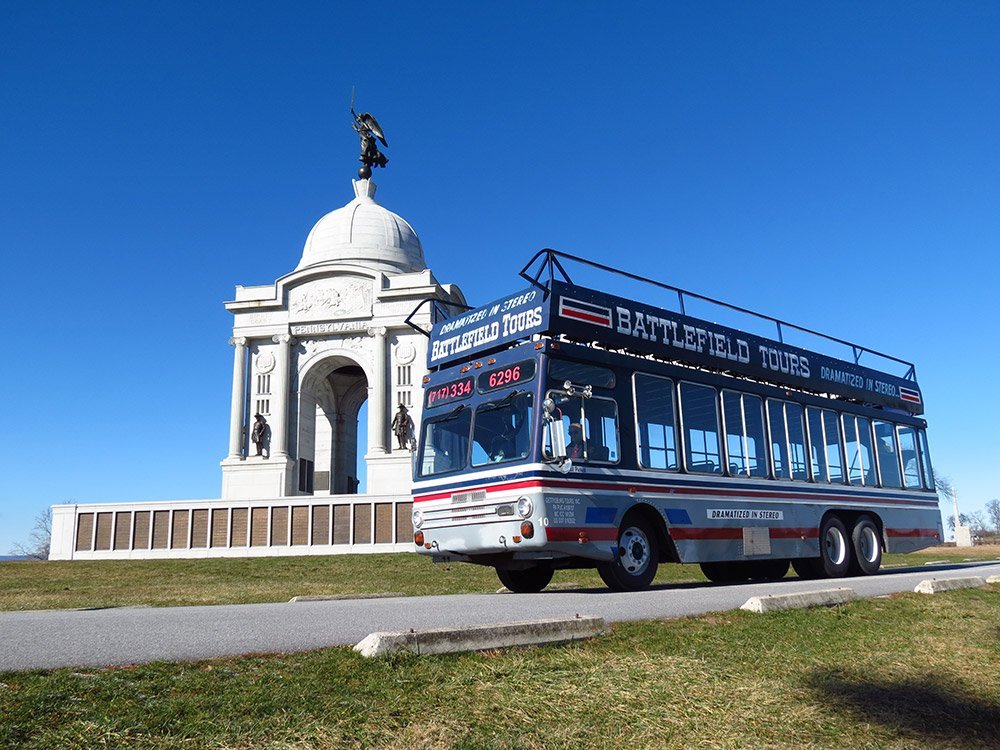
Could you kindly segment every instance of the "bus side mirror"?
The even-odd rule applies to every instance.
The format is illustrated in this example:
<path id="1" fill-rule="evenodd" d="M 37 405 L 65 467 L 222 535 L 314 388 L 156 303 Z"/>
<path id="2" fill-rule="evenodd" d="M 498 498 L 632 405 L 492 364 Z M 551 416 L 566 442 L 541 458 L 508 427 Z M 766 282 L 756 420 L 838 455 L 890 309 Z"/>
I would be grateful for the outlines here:
<path id="1" fill-rule="evenodd" d="M 545 425 L 545 434 L 546 442 L 550 449 L 551 458 L 557 460 L 566 458 L 567 454 L 566 439 L 561 420 L 548 420 Z"/>
<path id="2" fill-rule="evenodd" d="M 545 444 L 550 448 L 550 458 L 557 460 L 565 459 L 567 455 L 566 442 L 561 418 L 557 413 L 559 411 L 553 399 L 547 397 L 542 404 L 542 408 L 544 420 Z"/>

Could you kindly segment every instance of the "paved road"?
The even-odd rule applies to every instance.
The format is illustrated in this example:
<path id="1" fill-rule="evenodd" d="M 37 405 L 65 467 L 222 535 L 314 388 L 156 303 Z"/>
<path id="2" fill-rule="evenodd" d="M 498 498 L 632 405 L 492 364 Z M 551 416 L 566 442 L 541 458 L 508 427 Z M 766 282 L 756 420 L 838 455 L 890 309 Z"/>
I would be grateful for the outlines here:
<path id="1" fill-rule="evenodd" d="M 269 604 L 160 608 L 124 608 L 89 610 L 56 610 L 0 613 L 0 671 L 131 664 L 161 660 L 190 660 L 266 652 L 295 652 L 356 643 L 372 632 L 510 622 L 521 620 L 594 614 L 611 621 L 669 618 L 737 608 L 752 596 L 850 586 L 862 598 L 912 590 L 922 579 L 1000 575 L 1000 562 L 929 566 L 889 570 L 872 577 L 817 581 L 790 579 L 773 583 L 731 585 L 677 584 L 635 593 L 614 593 L 604 590 L 544 592 L 540 594 L 460 595 Z"/>

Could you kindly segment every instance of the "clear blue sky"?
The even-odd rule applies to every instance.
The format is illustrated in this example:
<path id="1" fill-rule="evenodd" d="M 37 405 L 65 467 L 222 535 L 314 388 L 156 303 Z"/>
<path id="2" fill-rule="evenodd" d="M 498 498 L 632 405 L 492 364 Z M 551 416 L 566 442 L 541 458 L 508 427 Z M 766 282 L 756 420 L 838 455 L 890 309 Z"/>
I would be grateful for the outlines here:
<path id="1" fill-rule="evenodd" d="M 536 248 L 549 246 L 614 263 L 914 360 L 923 390 L 936 469 L 955 480 L 965 510 L 1000 495 L 991 426 L 1000 424 L 994 385 L 1000 364 L 996 339 L 1000 229 L 1000 4 L 986 2 L 534 3 L 101 3 L 6 0 L 0 7 L 0 190 L 4 346 L 0 449 L 0 554 L 27 537 L 35 515 L 50 503 L 218 497 L 227 442 L 231 373 L 231 316 L 222 308 L 238 284 L 266 284 L 294 268 L 313 222 L 350 199 L 358 147 L 348 114 L 350 87 L 387 130 L 390 165 L 377 175 L 380 201 L 413 224 L 439 279 L 460 284 L 472 301 L 483 302 L 518 286 L 515 272 Z"/>

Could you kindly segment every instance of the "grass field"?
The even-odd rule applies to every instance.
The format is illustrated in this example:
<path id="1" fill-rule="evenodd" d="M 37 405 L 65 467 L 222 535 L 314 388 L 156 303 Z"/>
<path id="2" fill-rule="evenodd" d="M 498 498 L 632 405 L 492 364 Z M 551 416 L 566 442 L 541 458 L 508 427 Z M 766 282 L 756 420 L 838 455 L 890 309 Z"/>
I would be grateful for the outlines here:
<path id="1" fill-rule="evenodd" d="M 312 557 L 170 560 L 41 562 L 0 562 L 0 610 L 11 610 L 129 606 L 165 606 L 269 602 L 286 601 L 296 595 L 352 595 L 396 592 L 411 595 L 495 592 L 500 586 L 493 569 L 465 564 L 435 565 L 424 557 L 408 553 L 391 554 Z M 965 549 L 939 547 L 908 555 L 887 555 L 883 565 L 920 565 L 933 560 L 1000 559 L 1000 547 L 980 547 Z M 697 565 L 662 565 L 655 584 L 705 580 Z M 552 585 L 585 588 L 604 587 L 594 571 L 572 570 L 557 572 Z"/>
<path id="2" fill-rule="evenodd" d="M 929 596 L 910 594 L 856 602 L 842 607 L 752 615 L 738 611 L 685 619 L 614 625 L 612 634 L 586 643 L 438 657 L 403 656 L 368 662 L 344 647 L 297 655 L 260 656 L 186 664 L 156 664 L 119 669 L 0 674 L 0 747 L 33 750 L 88 748 L 249 748 L 330 750 L 337 748 L 571 749 L 616 747 L 639 748 L 996 748 L 1000 729 L 1000 586 Z"/>

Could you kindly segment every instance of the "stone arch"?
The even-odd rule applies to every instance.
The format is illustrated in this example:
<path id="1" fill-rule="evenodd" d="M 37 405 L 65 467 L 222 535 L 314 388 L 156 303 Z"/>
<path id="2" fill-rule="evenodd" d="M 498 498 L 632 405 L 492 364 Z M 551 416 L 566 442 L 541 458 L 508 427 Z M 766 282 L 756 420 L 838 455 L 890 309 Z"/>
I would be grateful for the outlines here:
<path id="1" fill-rule="evenodd" d="M 312 489 L 313 494 L 350 494 L 358 491 L 358 463 L 364 459 L 367 446 L 358 446 L 358 415 L 369 394 L 369 374 L 359 358 L 343 350 L 331 350 L 311 357 L 299 378 L 296 427 L 296 456 L 298 460 L 298 492 L 307 492 Z"/>

